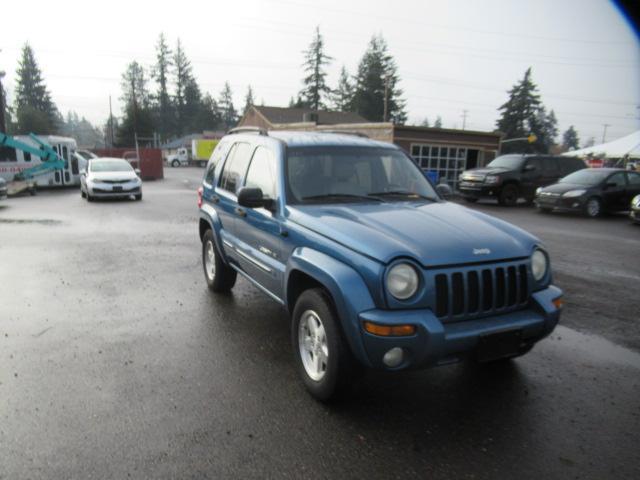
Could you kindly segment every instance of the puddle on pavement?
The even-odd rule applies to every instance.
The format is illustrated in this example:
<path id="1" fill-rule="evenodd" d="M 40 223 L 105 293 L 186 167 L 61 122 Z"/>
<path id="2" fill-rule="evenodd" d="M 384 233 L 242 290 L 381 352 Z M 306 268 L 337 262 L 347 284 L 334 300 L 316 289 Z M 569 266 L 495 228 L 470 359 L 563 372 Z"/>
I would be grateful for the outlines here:
<path id="1" fill-rule="evenodd" d="M 550 337 L 584 352 L 592 359 L 603 362 L 615 363 L 620 365 L 629 366 L 640 369 L 640 353 L 615 344 L 601 337 L 589 335 L 582 333 L 564 326 L 558 326 Z"/>
<path id="2" fill-rule="evenodd" d="M 27 224 L 50 225 L 58 225 L 63 222 L 59 220 L 49 219 L 12 219 L 0 218 L 0 224 L 4 223 L 11 224 Z"/>

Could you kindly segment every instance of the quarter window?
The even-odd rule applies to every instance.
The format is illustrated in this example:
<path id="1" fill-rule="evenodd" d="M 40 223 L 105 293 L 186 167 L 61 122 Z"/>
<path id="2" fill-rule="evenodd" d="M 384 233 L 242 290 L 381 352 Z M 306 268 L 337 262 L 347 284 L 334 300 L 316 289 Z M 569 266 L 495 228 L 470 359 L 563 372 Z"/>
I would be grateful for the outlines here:
<path id="1" fill-rule="evenodd" d="M 276 168 L 274 156 L 271 151 L 264 147 L 258 147 L 255 152 L 248 171 L 245 186 L 253 188 L 260 188 L 265 198 L 276 199 Z"/>
<path id="2" fill-rule="evenodd" d="M 628 177 L 629 185 L 636 186 L 640 186 L 640 174 L 632 173 L 627 173 Z"/>
<path id="3" fill-rule="evenodd" d="M 242 183 L 246 171 L 251 157 L 251 148 L 249 144 L 243 143 L 239 143 L 234 145 L 232 152 L 230 153 L 222 173 L 220 183 L 220 187 L 225 190 L 235 194 Z"/>

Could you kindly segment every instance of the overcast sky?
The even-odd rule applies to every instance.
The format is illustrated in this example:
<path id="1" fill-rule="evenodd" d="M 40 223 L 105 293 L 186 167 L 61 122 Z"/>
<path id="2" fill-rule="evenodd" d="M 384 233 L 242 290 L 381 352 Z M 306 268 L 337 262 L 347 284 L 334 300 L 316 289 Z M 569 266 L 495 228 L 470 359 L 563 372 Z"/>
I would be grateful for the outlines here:
<path id="1" fill-rule="evenodd" d="M 545 105 L 555 110 L 562 132 L 572 123 L 577 128 L 582 142 L 593 135 L 599 143 L 606 123 L 608 141 L 640 128 L 640 50 L 637 36 L 613 3 L 602 0 L 489 0 L 481 1 L 373 0 L 286 0 L 219 2 L 142 2 L 113 0 L 106 2 L 38 1 L 22 2 L 10 0 L 3 2 L 0 35 L 0 70 L 6 70 L 5 84 L 11 96 L 21 46 L 28 41 L 32 46 L 54 100 L 64 115 L 70 109 L 100 125 L 108 116 L 109 94 L 113 97 L 114 114 L 120 114 L 120 78 L 126 64 L 134 59 L 149 67 L 153 62 L 158 33 L 164 32 L 172 45 L 180 37 L 202 89 L 217 96 L 226 79 L 231 85 L 239 109 L 249 83 L 253 86 L 257 102 L 284 107 L 301 88 L 303 51 L 308 45 L 317 24 L 325 37 L 327 53 L 335 58 L 329 68 L 331 85 L 335 85 L 342 64 L 353 74 L 372 34 L 382 32 L 397 63 L 411 122 L 420 122 L 427 116 L 431 122 L 440 114 L 445 127 L 462 128 L 463 109 L 467 111 L 467 129 L 493 130 L 498 108 L 506 99 L 506 93 L 530 65 Z"/>

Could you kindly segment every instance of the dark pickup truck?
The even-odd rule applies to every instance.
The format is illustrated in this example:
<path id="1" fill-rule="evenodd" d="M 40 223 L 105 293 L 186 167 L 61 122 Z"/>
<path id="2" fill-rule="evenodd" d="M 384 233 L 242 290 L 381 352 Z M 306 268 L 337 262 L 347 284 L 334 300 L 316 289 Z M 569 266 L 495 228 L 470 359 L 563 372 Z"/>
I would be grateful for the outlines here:
<path id="1" fill-rule="evenodd" d="M 556 183 L 559 179 L 575 171 L 585 168 L 586 166 L 582 160 L 572 157 L 541 155 L 510 154 L 497 157 L 485 167 L 464 171 L 460 178 L 459 190 L 462 196 L 469 202 L 474 202 L 483 197 L 496 197 L 501 205 L 514 206 L 520 198 L 524 198 L 528 203 L 532 203 L 537 189 Z"/>

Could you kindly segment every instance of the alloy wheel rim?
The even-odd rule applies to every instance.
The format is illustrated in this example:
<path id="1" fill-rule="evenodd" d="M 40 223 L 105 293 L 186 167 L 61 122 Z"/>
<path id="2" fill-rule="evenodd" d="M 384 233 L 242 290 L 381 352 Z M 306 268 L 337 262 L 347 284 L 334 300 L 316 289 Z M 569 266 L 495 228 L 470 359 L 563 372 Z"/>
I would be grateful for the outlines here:
<path id="1" fill-rule="evenodd" d="M 590 216 L 596 216 L 599 212 L 599 205 L 597 200 L 593 199 L 589 201 L 587 205 L 587 209 Z"/>
<path id="2" fill-rule="evenodd" d="M 211 241 L 207 241 L 205 248 L 205 271 L 207 276 L 210 281 L 213 281 L 215 277 L 215 253 L 213 244 Z"/>
<path id="3" fill-rule="evenodd" d="M 318 314 L 312 310 L 307 310 L 301 316 L 298 331 L 298 339 L 300 356 L 306 373 L 313 381 L 321 381 L 325 376 L 328 364 L 329 353 L 326 332 L 323 324 Z"/>

